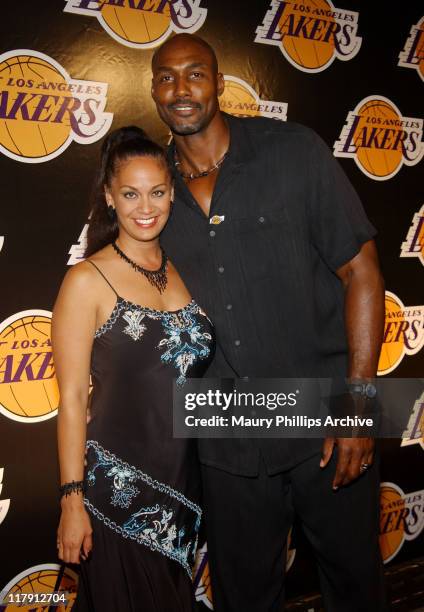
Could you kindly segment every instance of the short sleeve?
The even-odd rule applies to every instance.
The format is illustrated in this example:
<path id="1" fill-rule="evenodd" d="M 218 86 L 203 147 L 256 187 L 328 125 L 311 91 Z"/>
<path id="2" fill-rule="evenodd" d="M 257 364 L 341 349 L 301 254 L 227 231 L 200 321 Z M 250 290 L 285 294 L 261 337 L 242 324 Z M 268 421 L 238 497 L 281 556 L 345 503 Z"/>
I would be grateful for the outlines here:
<path id="1" fill-rule="evenodd" d="M 310 195 L 309 222 L 312 241 L 324 261 L 334 271 L 355 257 L 361 249 L 362 244 L 373 238 L 377 232 L 366 216 L 363 206 L 357 194 L 340 165 L 328 147 L 318 135 L 312 132 L 312 139 L 313 143 L 310 149 L 310 171 L 312 191 Z"/>

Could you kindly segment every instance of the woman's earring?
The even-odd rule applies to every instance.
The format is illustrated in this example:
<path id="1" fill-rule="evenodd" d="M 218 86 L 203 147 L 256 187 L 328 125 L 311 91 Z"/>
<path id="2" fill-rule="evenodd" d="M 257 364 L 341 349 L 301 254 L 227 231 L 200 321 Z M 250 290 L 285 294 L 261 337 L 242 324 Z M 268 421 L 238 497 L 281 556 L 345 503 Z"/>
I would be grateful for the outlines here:
<path id="1" fill-rule="evenodd" d="M 107 213 L 110 221 L 114 222 L 117 218 L 116 209 L 111 205 L 107 205 Z"/>

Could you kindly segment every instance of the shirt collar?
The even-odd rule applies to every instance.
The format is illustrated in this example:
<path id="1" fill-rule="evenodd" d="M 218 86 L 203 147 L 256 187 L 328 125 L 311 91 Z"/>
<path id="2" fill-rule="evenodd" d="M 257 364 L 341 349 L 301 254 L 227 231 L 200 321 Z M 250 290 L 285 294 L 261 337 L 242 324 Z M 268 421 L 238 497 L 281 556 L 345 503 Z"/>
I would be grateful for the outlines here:
<path id="1" fill-rule="evenodd" d="M 221 111 L 228 124 L 230 132 L 230 142 L 228 154 L 223 165 L 230 164 L 236 166 L 241 165 L 254 157 L 254 149 L 245 123 L 245 119 L 236 117 Z M 173 138 L 169 145 L 167 153 L 168 160 L 173 172 L 174 176 L 179 174 L 175 165 L 175 142 Z"/>

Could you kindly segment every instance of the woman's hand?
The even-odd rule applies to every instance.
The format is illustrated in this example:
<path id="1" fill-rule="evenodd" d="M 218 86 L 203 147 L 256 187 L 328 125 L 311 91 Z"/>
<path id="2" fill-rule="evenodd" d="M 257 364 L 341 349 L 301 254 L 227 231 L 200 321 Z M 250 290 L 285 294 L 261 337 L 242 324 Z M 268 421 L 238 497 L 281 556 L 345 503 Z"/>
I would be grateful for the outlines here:
<path id="1" fill-rule="evenodd" d="M 80 563 L 80 556 L 85 560 L 92 549 L 92 529 L 90 519 L 80 496 L 72 495 L 62 500 L 62 511 L 59 525 L 57 533 L 57 539 L 58 555 L 60 559 L 67 563 Z"/>

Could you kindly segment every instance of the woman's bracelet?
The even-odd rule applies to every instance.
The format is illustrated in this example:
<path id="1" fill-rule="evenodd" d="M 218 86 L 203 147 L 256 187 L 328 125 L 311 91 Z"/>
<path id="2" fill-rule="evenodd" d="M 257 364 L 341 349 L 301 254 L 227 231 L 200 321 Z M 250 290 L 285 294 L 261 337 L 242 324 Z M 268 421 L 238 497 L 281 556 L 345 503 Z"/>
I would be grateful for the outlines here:
<path id="1" fill-rule="evenodd" d="M 60 494 L 60 498 L 69 496 L 72 492 L 85 494 L 85 488 L 84 481 L 74 481 L 65 483 L 59 487 Z"/>

